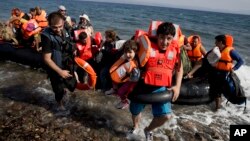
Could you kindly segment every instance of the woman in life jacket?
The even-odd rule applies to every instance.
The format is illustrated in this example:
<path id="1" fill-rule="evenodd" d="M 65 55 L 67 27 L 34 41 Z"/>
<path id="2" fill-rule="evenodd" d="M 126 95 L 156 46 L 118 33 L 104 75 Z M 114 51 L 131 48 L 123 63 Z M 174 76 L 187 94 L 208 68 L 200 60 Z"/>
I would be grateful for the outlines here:
<path id="1" fill-rule="evenodd" d="M 32 19 L 28 21 L 22 20 L 23 24 L 22 25 L 22 31 L 23 39 L 25 43 L 25 46 L 30 46 L 36 50 L 38 52 L 40 52 L 42 48 L 39 45 L 40 41 L 41 43 L 40 33 L 42 29 L 38 24 L 35 19 Z"/>
<path id="2" fill-rule="evenodd" d="M 22 28 L 23 20 L 28 20 L 26 21 L 30 20 L 30 16 L 27 16 L 29 15 L 23 12 L 18 8 L 14 8 L 13 10 L 12 8 L 11 15 L 11 16 L 8 22 L 9 26 L 14 29 L 13 30 L 13 31 L 15 35 L 15 36 L 21 46 L 24 43 L 26 42 L 23 42 Z"/>
<path id="3" fill-rule="evenodd" d="M 133 90 L 137 83 L 140 77 L 140 72 L 138 64 L 138 59 L 136 56 L 138 50 L 138 46 L 136 42 L 133 40 L 127 40 L 123 45 L 123 54 L 120 58 L 120 59 L 116 61 L 110 69 L 110 73 L 113 83 L 113 88 L 110 89 L 108 94 L 117 94 L 120 98 L 121 101 L 116 105 L 116 108 L 120 109 L 124 109 L 128 107 L 129 105 L 128 97 L 129 93 Z"/>
<path id="4" fill-rule="evenodd" d="M 201 40 L 201 38 L 197 35 L 193 35 L 189 37 L 188 38 L 188 42 L 190 45 L 190 47 L 186 47 L 187 52 L 189 59 L 191 62 L 192 68 L 190 72 L 188 72 L 188 74 L 183 78 L 193 78 L 193 74 L 202 66 L 202 59 L 206 54 L 206 50 L 203 46 Z"/>
<path id="5" fill-rule="evenodd" d="M 43 29 L 48 26 L 48 22 L 46 16 L 47 16 L 46 11 L 37 6 L 36 8 L 35 6 L 36 14 L 34 18 L 38 24 L 40 28 L 41 27 Z"/>
<path id="6" fill-rule="evenodd" d="M 221 106 L 221 95 L 223 92 L 223 87 L 226 81 L 225 81 L 227 76 L 229 72 L 234 71 L 238 69 L 242 66 L 244 62 L 240 55 L 238 53 L 233 46 L 233 37 L 230 35 L 219 35 L 215 37 L 215 44 L 219 49 L 221 53 L 221 56 L 219 60 L 216 65 L 215 64 L 214 70 L 211 74 L 210 79 L 210 90 L 211 94 L 215 97 L 215 107 L 217 111 Z M 236 64 L 234 65 L 233 61 L 236 61 Z"/>
<path id="7" fill-rule="evenodd" d="M 119 38 L 114 30 L 106 30 L 105 33 L 105 40 L 101 45 L 101 52 L 102 56 L 99 64 L 101 68 L 100 71 L 100 75 L 97 76 L 100 76 L 101 88 L 104 92 L 109 90 L 112 86 L 112 83 L 109 71 L 111 67 L 120 57 L 123 53 L 121 48 L 119 49 L 116 48 L 116 42 L 120 40 L 120 38 Z"/>

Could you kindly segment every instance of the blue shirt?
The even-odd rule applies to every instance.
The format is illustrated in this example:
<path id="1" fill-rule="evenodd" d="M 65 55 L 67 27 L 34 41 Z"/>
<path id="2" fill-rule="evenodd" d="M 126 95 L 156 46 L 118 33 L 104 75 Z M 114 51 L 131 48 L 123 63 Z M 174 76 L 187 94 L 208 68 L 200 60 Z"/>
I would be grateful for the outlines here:
<path id="1" fill-rule="evenodd" d="M 242 66 L 244 62 L 240 55 L 239 55 L 237 51 L 233 50 L 231 50 L 230 54 L 231 58 L 237 62 L 233 68 L 233 70 L 237 70 L 238 69 Z"/>

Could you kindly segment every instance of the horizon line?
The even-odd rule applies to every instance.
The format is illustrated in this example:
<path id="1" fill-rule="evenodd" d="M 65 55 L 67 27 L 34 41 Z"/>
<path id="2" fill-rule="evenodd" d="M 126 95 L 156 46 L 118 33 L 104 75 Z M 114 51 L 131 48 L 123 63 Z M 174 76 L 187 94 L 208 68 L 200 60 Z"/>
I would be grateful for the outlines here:
<path id="1" fill-rule="evenodd" d="M 149 6 L 165 8 L 171 8 L 187 10 L 201 11 L 208 12 L 222 13 L 227 14 L 232 14 L 241 15 L 250 16 L 250 10 L 248 11 L 230 11 L 226 10 L 212 9 L 206 9 L 199 7 L 201 8 L 195 7 L 191 8 L 190 6 L 190 8 L 186 7 L 181 7 L 174 5 L 169 5 L 169 6 L 153 4 L 148 3 L 146 4 L 134 3 L 118 2 L 103 1 L 99 1 L 85 0 L 74 0 L 77 1 L 94 2 L 99 3 L 108 3 L 121 4 L 134 5 Z"/>

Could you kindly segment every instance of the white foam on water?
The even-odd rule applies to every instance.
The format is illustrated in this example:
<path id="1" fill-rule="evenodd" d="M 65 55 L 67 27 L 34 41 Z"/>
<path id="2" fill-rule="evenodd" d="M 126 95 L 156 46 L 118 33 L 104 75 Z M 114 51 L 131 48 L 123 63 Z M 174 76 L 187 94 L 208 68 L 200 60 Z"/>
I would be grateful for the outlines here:
<path id="1" fill-rule="evenodd" d="M 40 92 L 46 94 L 54 94 L 52 90 L 51 89 L 47 89 L 43 87 L 37 87 L 35 90 L 35 91 Z"/>
<path id="2" fill-rule="evenodd" d="M 164 125 L 154 131 L 154 136 L 160 137 L 164 139 L 168 140 L 164 132 L 164 129 L 170 129 L 174 130 L 181 127 L 177 124 L 177 119 L 190 120 L 195 121 L 203 125 L 209 125 L 212 123 L 218 123 L 222 126 L 217 128 L 213 130 L 219 130 L 220 132 L 227 133 L 229 136 L 229 129 L 230 125 L 235 124 L 250 124 L 250 77 L 249 73 L 250 71 L 250 67 L 248 66 L 242 66 L 241 68 L 236 71 L 235 72 L 239 78 L 241 82 L 241 86 L 242 86 L 245 92 L 245 94 L 247 98 L 247 107 L 245 111 L 244 110 L 245 104 L 240 105 L 236 105 L 229 102 L 227 104 L 227 100 L 223 96 L 222 99 L 222 108 L 220 109 L 216 112 L 212 111 L 212 106 L 215 104 L 213 103 L 206 106 L 196 106 L 193 113 L 187 113 L 189 114 L 184 113 L 178 116 L 174 115 L 172 119 L 164 124 Z M 152 116 L 149 112 L 148 114 L 144 114 L 144 115 L 141 122 L 141 129 L 145 128 L 151 122 Z M 139 135 L 144 138 L 144 136 L 143 129 L 140 133 L 139 131 Z M 184 108 L 188 108 L 191 106 L 187 106 Z M 201 110 L 195 110 L 197 109 L 203 109 Z M 209 107 L 205 109 L 204 107 Z M 195 128 L 191 130 L 196 130 Z"/>

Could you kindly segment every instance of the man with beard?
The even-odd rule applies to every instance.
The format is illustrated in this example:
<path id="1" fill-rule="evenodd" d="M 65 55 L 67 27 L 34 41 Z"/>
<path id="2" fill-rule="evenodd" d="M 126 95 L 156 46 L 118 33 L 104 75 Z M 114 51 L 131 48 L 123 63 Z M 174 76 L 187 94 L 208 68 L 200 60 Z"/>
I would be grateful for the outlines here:
<path id="1" fill-rule="evenodd" d="M 65 110 L 64 105 L 62 99 L 66 92 L 67 87 L 70 91 L 74 91 L 76 85 L 76 81 L 74 77 L 73 76 L 72 63 L 73 65 L 73 52 L 74 50 L 72 45 L 69 40 L 69 36 L 66 31 L 65 33 L 64 24 L 64 16 L 57 12 L 52 12 L 48 17 L 48 19 L 49 27 L 44 29 L 41 36 L 43 57 L 46 65 L 47 65 L 47 72 L 50 79 L 53 90 L 55 94 L 55 98 L 59 106 L 59 110 Z"/>

